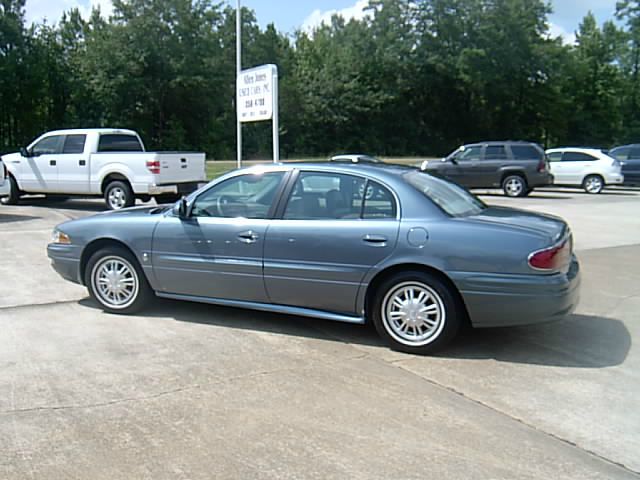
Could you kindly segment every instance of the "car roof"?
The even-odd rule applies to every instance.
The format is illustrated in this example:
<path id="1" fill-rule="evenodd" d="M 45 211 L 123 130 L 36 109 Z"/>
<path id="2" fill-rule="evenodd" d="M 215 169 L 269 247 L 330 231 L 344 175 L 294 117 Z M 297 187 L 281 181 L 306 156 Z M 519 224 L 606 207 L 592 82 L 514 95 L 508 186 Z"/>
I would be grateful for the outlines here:
<path id="1" fill-rule="evenodd" d="M 600 149 L 596 148 L 578 147 L 557 147 L 550 149 L 546 150 L 546 153 L 565 152 L 589 153 L 593 153 L 598 154 L 605 153 Z"/>
<path id="2" fill-rule="evenodd" d="M 484 141 L 467 144 L 463 145 L 466 147 L 474 146 L 493 145 L 506 145 L 504 144 L 513 145 L 538 145 L 534 142 L 526 141 L 519 141 L 521 140 L 516 141 L 512 140 L 498 141 L 493 140 L 491 141 Z"/>
<path id="3" fill-rule="evenodd" d="M 610 149 L 610 151 L 617 150 L 623 148 L 638 148 L 640 147 L 640 143 L 635 143 L 637 144 L 629 144 L 617 146 Z"/>
<path id="4" fill-rule="evenodd" d="M 392 182 L 397 180 L 404 174 L 411 171 L 420 171 L 414 166 L 386 163 L 353 163 L 331 162 L 292 162 L 288 163 L 265 164 L 250 166 L 240 170 L 247 171 L 255 170 L 260 171 L 285 170 L 298 169 L 312 171 L 323 171 L 348 174 L 361 174 L 375 177 L 383 181 L 388 180 Z"/>

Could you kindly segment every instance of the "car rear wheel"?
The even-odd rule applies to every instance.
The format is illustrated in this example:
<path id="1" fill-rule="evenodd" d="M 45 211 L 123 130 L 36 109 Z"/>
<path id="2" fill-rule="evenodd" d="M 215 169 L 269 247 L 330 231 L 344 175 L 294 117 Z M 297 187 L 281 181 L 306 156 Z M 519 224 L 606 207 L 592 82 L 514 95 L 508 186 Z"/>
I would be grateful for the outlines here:
<path id="1" fill-rule="evenodd" d="M 604 187 L 604 181 L 602 177 L 598 175 L 589 175 L 584 179 L 583 183 L 583 187 L 586 192 L 590 194 L 600 194 Z"/>
<path id="2" fill-rule="evenodd" d="M 142 309 L 152 296 L 153 293 L 144 274 L 137 261 L 130 252 L 122 248 L 116 247 L 107 247 L 93 254 L 89 260 L 85 272 L 85 283 L 92 298 L 106 311 L 111 313 L 126 314 L 134 313 Z"/>
<path id="3" fill-rule="evenodd" d="M 531 190 L 529 190 L 526 180 L 520 175 L 510 175 L 505 177 L 502 183 L 502 187 L 505 194 L 510 197 L 523 197 L 529 194 Z"/>
<path id="4" fill-rule="evenodd" d="M 442 348 L 454 338 L 460 327 L 463 312 L 458 300 L 447 284 L 434 275 L 416 271 L 397 274 L 384 281 L 377 290 L 372 306 L 373 322 L 378 333 L 393 349 L 409 353 L 424 355 L 432 353 Z"/>
<path id="5" fill-rule="evenodd" d="M 0 202 L 4 205 L 15 205 L 19 202 L 20 196 L 20 192 L 16 180 L 11 176 L 7 176 L 9 177 L 5 180 L 9 182 L 9 195 L 4 197 L 0 198 Z"/>
<path id="6" fill-rule="evenodd" d="M 112 210 L 117 210 L 128 207 L 133 206 L 135 202 L 135 196 L 129 184 L 122 181 L 112 181 L 105 189 L 104 197 L 108 208 Z"/>

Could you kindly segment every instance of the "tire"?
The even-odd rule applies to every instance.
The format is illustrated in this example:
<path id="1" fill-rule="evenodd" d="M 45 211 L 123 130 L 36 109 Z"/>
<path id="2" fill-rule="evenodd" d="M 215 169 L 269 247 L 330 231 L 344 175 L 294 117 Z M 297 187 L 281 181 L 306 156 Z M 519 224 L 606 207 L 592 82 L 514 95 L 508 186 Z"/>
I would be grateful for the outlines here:
<path id="1" fill-rule="evenodd" d="M 527 184 L 526 179 L 520 175 L 514 175 L 509 175 L 504 178 L 502 184 L 502 188 L 506 196 L 511 197 L 523 197 L 527 195 L 530 191 Z"/>
<path id="2" fill-rule="evenodd" d="M 9 175 L 7 179 L 9 183 L 10 189 L 9 195 L 5 197 L 0 198 L 0 203 L 4 205 L 14 205 L 18 204 L 20 197 L 20 192 L 16 181 L 13 176 Z"/>
<path id="3" fill-rule="evenodd" d="M 93 254 L 88 261 L 84 274 L 84 280 L 90 295 L 106 312 L 118 314 L 130 314 L 140 311 L 150 300 L 153 296 L 153 291 L 149 285 L 145 275 L 134 256 L 124 248 L 114 246 L 102 249 Z M 110 279 L 110 271 L 121 272 Z"/>
<path id="4" fill-rule="evenodd" d="M 590 194 L 597 194 L 601 193 L 604 188 L 605 184 L 604 179 L 599 175 L 588 175 L 583 181 L 582 187 L 585 191 Z"/>
<path id="5" fill-rule="evenodd" d="M 111 181 L 106 187 L 104 192 L 104 196 L 107 207 L 111 210 L 117 210 L 133 206 L 135 202 L 135 196 L 130 186 L 126 181 Z"/>
<path id="6" fill-rule="evenodd" d="M 383 282 L 376 291 L 371 303 L 372 320 L 378 334 L 392 349 L 413 354 L 426 355 L 431 354 L 443 348 L 456 336 L 463 322 L 464 310 L 457 297 L 448 285 L 435 275 L 414 271 L 409 271 L 394 275 Z M 427 309 L 428 313 L 421 318 L 419 308 Z"/>
<path id="7" fill-rule="evenodd" d="M 174 203 L 178 201 L 182 196 L 178 194 L 162 194 L 164 195 L 159 195 L 154 197 L 155 200 L 158 205 L 165 204 Z"/>

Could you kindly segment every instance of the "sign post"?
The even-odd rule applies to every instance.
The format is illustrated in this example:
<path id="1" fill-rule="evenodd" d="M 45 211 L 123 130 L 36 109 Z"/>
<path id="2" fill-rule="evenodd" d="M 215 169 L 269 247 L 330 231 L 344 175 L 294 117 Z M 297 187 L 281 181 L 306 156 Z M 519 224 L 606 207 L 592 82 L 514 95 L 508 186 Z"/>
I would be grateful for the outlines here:
<path id="1" fill-rule="evenodd" d="M 240 0 L 237 0 L 236 11 L 236 78 L 240 78 L 241 68 L 241 10 Z M 238 115 L 237 120 L 237 167 L 240 168 L 242 160 L 242 124 Z"/>
<path id="2" fill-rule="evenodd" d="M 257 121 L 272 120 L 273 158 L 274 163 L 279 162 L 279 125 L 278 102 L 278 76 L 277 65 L 267 64 L 239 72 L 237 79 L 237 114 L 238 124 Z M 241 147 L 239 142 L 238 166 L 240 166 L 241 158 Z"/>

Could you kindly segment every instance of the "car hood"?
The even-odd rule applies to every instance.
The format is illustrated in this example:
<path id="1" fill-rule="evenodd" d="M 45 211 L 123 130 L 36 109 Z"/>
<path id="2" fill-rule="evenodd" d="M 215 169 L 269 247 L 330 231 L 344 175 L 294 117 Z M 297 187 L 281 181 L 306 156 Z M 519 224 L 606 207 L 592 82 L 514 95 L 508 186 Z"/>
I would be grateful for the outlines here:
<path id="1" fill-rule="evenodd" d="M 468 217 L 469 221 L 487 224 L 496 224 L 508 226 L 513 228 L 547 236 L 552 243 L 559 241 L 565 236 L 568 230 L 568 225 L 562 218 L 547 214 L 537 213 L 513 208 L 503 207 L 488 207 L 479 214 Z"/>
<path id="2" fill-rule="evenodd" d="M 20 154 L 21 153 L 12 153 L 1 156 L 0 159 L 5 163 L 13 161 L 21 160 L 22 158 Z"/>

